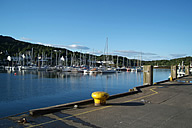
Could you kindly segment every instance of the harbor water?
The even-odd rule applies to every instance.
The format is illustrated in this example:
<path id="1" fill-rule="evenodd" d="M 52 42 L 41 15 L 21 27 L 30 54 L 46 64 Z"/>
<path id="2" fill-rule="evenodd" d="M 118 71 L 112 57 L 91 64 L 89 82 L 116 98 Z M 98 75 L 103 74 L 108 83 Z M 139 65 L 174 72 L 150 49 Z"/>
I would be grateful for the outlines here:
<path id="1" fill-rule="evenodd" d="M 0 71 L 0 117 L 3 117 L 23 112 L 33 109 L 66 103 L 83 100 L 91 98 L 91 93 L 95 91 L 103 91 L 107 92 L 111 95 L 121 93 L 128 92 L 128 90 L 132 88 L 143 84 L 143 72 L 125 72 L 109 74 L 100 74 L 94 75 L 79 73 L 50 72 L 27 71 L 21 70 L 23 71 L 10 72 L 12 71 Z M 162 81 L 163 80 L 167 80 L 170 73 L 170 69 L 154 69 L 153 76 L 154 74 L 154 82 Z"/>

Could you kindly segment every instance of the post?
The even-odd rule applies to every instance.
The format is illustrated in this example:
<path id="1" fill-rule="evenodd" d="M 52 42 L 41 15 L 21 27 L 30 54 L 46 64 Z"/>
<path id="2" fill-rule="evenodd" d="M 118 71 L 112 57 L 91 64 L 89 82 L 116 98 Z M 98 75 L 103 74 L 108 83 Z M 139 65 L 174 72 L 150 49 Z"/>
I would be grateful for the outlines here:
<path id="1" fill-rule="evenodd" d="M 177 79 L 177 72 L 178 66 L 171 66 L 171 78 L 173 79 Z"/>
<path id="2" fill-rule="evenodd" d="M 146 84 L 149 85 L 153 85 L 153 66 L 149 65 L 144 65 L 143 70 L 143 84 L 146 85 Z"/>
<path id="3" fill-rule="evenodd" d="M 185 75 L 190 75 L 190 66 L 188 65 L 189 66 L 185 66 Z"/>

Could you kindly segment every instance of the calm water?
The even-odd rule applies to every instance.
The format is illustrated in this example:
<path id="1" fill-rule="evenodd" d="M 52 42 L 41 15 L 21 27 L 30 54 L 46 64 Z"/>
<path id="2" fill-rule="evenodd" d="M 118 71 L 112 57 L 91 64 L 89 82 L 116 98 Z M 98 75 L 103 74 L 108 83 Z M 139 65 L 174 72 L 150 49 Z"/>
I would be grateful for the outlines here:
<path id="1" fill-rule="evenodd" d="M 14 75 L 15 72 L 2 72 L 1 70 L 0 75 L 0 117 L 2 117 L 15 114 L 37 108 L 44 107 L 66 103 L 71 102 L 87 99 L 91 98 L 91 93 L 95 91 L 104 91 L 109 93 L 110 95 L 120 93 L 127 92 L 129 89 L 139 85 L 142 85 L 143 81 L 143 73 L 141 72 L 138 73 L 134 72 L 126 72 L 111 74 L 103 75 L 99 75 L 99 74 L 95 76 L 91 75 L 77 74 L 67 73 L 45 72 L 28 71 L 16 72 L 18 75 Z M 154 82 L 160 81 L 168 79 L 170 73 L 170 69 L 154 69 Z"/>

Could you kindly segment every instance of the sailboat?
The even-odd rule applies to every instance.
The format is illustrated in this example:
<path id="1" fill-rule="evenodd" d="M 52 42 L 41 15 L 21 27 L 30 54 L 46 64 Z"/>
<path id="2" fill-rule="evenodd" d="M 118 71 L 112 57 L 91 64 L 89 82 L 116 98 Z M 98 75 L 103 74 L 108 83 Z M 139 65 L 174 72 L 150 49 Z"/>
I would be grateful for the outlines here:
<path id="1" fill-rule="evenodd" d="M 118 65 L 118 56 L 117 56 L 116 69 L 116 71 L 120 72 L 121 70 L 121 69 Z"/>
<path id="2" fill-rule="evenodd" d="M 138 58 L 139 67 L 136 68 L 136 72 L 142 72 L 143 70 L 141 64 L 141 55 L 140 58 L 140 62 Z"/>
<path id="3" fill-rule="evenodd" d="M 68 53 L 66 49 L 65 63 L 66 63 L 64 67 L 62 68 L 62 72 L 71 72 L 72 68 L 73 67 L 69 67 L 68 64 L 68 60 L 67 55 Z M 72 56 L 71 59 L 72 61 Z"/>
<path id="4" fill-rule="evenodd" d="M 114 70 L 116 69 L 109 66 L 108 53 L 108 38 L 107 36 L 106 42 L 106 46 L 104 51 L 104 55 L 105 55 L 105 51 L 106 49 L 106 66 L 103 65 L 99 67 L 98 71 L 104 74 L 105 73 L 115 73 L 116 71 Z M 104 61 L 105 63 L 105 60 Z"/>
<path id="5" fill-rule="evenodd" d="M 124 60 L 124 56 L 123 58 L 123 64 L 121 68 L 121 71 L 127 71 L 127 70 L 124 63 L 125 63 Z"/>

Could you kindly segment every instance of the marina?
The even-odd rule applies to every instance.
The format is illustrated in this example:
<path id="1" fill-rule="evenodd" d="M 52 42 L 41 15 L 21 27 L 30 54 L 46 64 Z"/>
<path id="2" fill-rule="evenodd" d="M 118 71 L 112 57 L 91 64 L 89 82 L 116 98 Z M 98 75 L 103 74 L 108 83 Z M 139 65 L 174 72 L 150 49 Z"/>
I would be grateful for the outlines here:
<path id="1" fill-rule="evenodd" d="M 39 52 L 38 48 L 33 48 L 29 49 L 26 51 L 15 53 L 15 54 L 11 56 L 6 50 L 1 68 L 2 69 L 14 71 L 28 70 L 47 71 L 69 72 L 78 73 L 93 74 L 102 73 L 102 74 L 109 73 L 114 73 L 122 71 L 142 72 L 142 52 L 139 58 L 138 56 L 138 59 L 130 59 L 127 57 L 115 55 L 109 55 L 108 50 L 108 38 L 107 36 L 105 46 L 103 54 L 99 56 L 94 54 L 94 50 L 93 49 L 93 53 L 86 53 L 71 51 L 67 49 L 61 48 L 56 48 L 56 47 L 52 49 L 42 46 L 44 49 L 48 49 L 47 51 L 43 50 L 42 49 L 42 53 L 40 52 Z M 4 37 L 5 39 L 9 37 Z"/>

